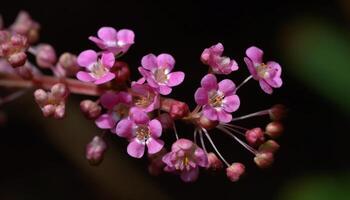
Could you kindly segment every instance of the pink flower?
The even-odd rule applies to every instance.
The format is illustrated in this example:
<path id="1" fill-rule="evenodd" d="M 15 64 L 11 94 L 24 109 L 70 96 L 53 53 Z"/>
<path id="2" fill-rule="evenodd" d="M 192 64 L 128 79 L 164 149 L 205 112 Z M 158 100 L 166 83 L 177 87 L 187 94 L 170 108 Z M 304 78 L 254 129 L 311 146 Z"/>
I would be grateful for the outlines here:
<path id="1" fill-rule="evenodd" d="M 145 112 L 150 112 L 158 108 L 159 108 L 160 101 L 159 99 L 159 95 L 155 90 L 155 89 L 151 87 L 147 84 L 140 84 L 136 82 L 132 84 L 131 89 L 131 93 L 133 101 L 133 104 L 137 107 L 141 109 Z"/>
<path id="2" fill-rule="evenodd" d="M 208 164 L 208 159 L 207 155 L 204 151 L 191 141 L 186 139 L 178 139 L 172 146 L 171 152 L 167 153 L 163 158 L 163 162 L 167 165 L 164 170 L 170 172 L 176 172 L 180 173 L 181 179 L 186 182 L 191 182 L 195 181 L 198 177 L 199 171 L 199 166 L 207 168 Z"/>
<path id="3" fill-rule="evenodd" d="M 162 133 L 162 127 L 160 123 L 157 119 L 150 120 L 146 113 L 137 107 L 133 107 L 130 111 L 129 118 L 121 120 L 117 125 L 116 130 L 116 134 L 121 137 L 127 138 L 130 142 L 127 148 L 127 151 L 130 156 L 137 158 L 141 158 L 144 154 L 145 146 L 147 146 L 149 154 L 153 154 L 159 152 L 163 148 L 164 144 L 163 140 L 158 139 Z"/>
<path id="4" fill-rule="evenodd" d="M 202 78 L 201 83 L 201 87 L 196 90 L 195 96 L 195 100 L 198 105 L 203 106 L 203 115 L 210 120 L 214 121 L 218 120 L 218 121 L 226 123 L 231 121 L 232 117 L 231 113 L 235 111 L 239 108 L 240 102 L 239 97 L 235 93 L 235 84 L 231 80 L 225 79 L 218 83 L 216 77 L 212 74 L 208 74 Z"/>
<path id="5" fill-rule="evenodd" d="M 270 94 L 273 92 L 272 88 L 277 88 L 281 87 L 282 83 L 282 79 L 280 78 L 281 74 L 281 66 L 276 62 L 272 61 L 266 62 L 268 63 L 263 63 L 263 51 L 260 49 L 256 47 L 252 46 L 246 50 L 246 55 L 248 56 L 244 58 L 244 60 L 247 65 L 248 69 L 255 80 L 258 80 L 261 88 L 262 88 L 264 92 Z"/>
<path id="6" fill-rule="evenodd" d="M 171 87 L 176 86 L 182 83 L 184 79 L 185 74 L 182 72 L 174 72 L 170 73 L 175 65 L 175 60 L 171 55 L 167 54 L 161 54 L 156 57 L 154 54 L 149 54 L 145 56 L 141 60 L 142 67 L 139 67 L 139 71 L 150 86 L 158 90 L 161 95 L 167 95 L 171 93 L 172 89 Z"/>
<path id="7" fill-rule="evenodd" d="M 113 132 L 115 131 L 115 127 L 118 121 L 128 116 L 130 107 L 131 106 L 132 98 L 130 94 L 126 92 L 112 93 L 114 92 L 108 92 L 104 94 L 103 94 L 100 99 L 102 106 L 108 110 L 107 113 L 100 115 L 95 121 L 95 123 L 99 128 L 104 129 L 109 129 Z"/>
<path id="8" fill-rule="evenodd" d="M 102 55 L 101 59 L 99 59 L 97 54 L 95 51 L 91 50 L 86 50 L 79 54 L 77 61 L 80 66 L 85 68 L 90 72 L 83 71 L 79 71 L 77 74 L 77 78 L 82 81 L 87 82 L 92 82 L 96 84 L 102 84 L 107 82 L 115 78 L 115 74 L 113 74 L 110 70 L 113 66 L 115 61 L 114 54 L 112 53 L 102 53 Z"/>
<path id="9" fill-rule="evenodd" d="M 99 47 L 104 50 L 111 52 L 113 52 L 115 55 L 121 53 L 121 52 L 126 53 L 129 48 L 134 42 L 134 32 L 130 30 L 126 29 L 122 29 L 118 31 L 111 27 L 103 27 L 98 30 L 98 37 L 90 36 L 89 39 L 95 43 Z"/>
<path id="10" fill-rule="evenodd" d="M 238 65 L 235 60 L 231 59 L 228 57 L 222 56 L 224 49 L 223 45 L 221 43 L 217 43 L 219 44 L 214 45 L 209 48 L 206 48 L 202 53 L 201 57 L 201 61 L 205 64 L 209 65 L 214 73 L 219 74 L 229 74 L 234 71 L 238 70 Z"/>

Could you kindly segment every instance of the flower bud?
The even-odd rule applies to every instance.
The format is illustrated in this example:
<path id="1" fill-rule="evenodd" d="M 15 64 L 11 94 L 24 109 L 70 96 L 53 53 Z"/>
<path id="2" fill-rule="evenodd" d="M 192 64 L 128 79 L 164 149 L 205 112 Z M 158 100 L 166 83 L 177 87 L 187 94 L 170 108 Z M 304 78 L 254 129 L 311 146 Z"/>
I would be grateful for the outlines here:
<path id="1" fill-rule="evenodd" d="M 115 75 L 116 76 L 115 81 L 118 83 L 123 83 L 129 80 L 130 75 L 130 71 L 128 66 L 127 63 L 119 61 L 116 61 L 114 65 L 113 72 Z"/>
<path id="2" fill-rule="evenodd" d="M 257 153 L 254 159 L 254 161 L 257 165 L 258 167 L 262 168 L 266 168 L 272 165 L 272 164 L 274 160 L 274 158 L 273 153 L 269 152 L 261 152 Z"/>
<path id="3" fill-rule="evenodd" d="M 56 119 L 62 119 L 65 115 L 65 104 L 63 103 L 61 104 L 56 106 L 55 111 L 53 117 Z"/>
<path id="4" fill-rule="evenodd" d="M 273 138 L 275 138 L 279 137 L 282 133 L 284 129 L 282 124 L 279 122 L 274 121 L 276 122 L 271 122 L 266 126 L 265 130 L 266 134 Z"/>
<path id="5" fill-rule="evenodd" d="M 69 91 L 66 85 L 62 83 L 58 83 L 54 85 L 53 85 L 51 89 L 51 93 L 54 98 L 59 99 L 66 99 L 69 93 Z"/>
<path id="6" fill-rule="evenodd" d="M 46 117 L 48 117 L 52 116 L 55 112 L 55 108 L 56 108 L 55 106 L 51 104 L 46 104 L 48 105 L 43 106 L 41 110 L 42 110 L 43 115 Z"/>
<path id="7" fill-rule="evenodd" d="M 223 164 L 221 160 L 212 152 L 210 152 L 209 154 L 208 152 L 208 156 L 207 154 L 209 165 L 208 163 L 208 168 L 214 170 L 214 171 L 219 170 L 223 168 Z"/>
<path id="8" fill-rule="evenodd" d="M 89 119 L 95 119 L 100 115 L 101 111 L 101 106 L 99 106 L 96 102 L 89 100 L 82 100 L 80 104 L 80 108 L 84 115 Z"/>
<path id="9" fill-rule="evenodd" d="M 209 130 L 214 128 L 220 123 L 217 121 L 212 121 L 208 119 L 208 118 L 203 115 L 201 115 L 196 121 L 198 125 L 199 126 L 206 129 L 207 130 Z"/>
<path id="10" fill-rule="evenodd" d="M 157 118 L 161 124 L 163 129 L 169 129 L 173 127 L 173 120 L 169 114 L 167 113 L 164 113 L 160 114 Z"/>
<path id="11" fill-rule="evenodd" d="M 37 89 L 34 93 L 35 100 L 39 105 L 43 105 L 44 104 L 48 101 L 48 97 L 47 92 L 46 92 L 42 89 Z"/>
<path id="12" fill-rule="evenodd" d="M 26 63 L 27 59 L 27 57 L 26 53 L 22 52 L 18 52 L 18 53 L 11 54 L 8 58 L 9 59 L 7 59 L 10 64 L 14 67 L 18 67 L 22 66 Z"/>
<path id="13" fill-rule="evenodd" d="M 287 112 L 287 110 L 285 106 L 281 104 L 276 104 L 278 105 L 274 105 L 269 111 L 269 113 L 271 120 L 276 121 L 278 121 L 282 119 L 286 116 Z"/>
<path id="14" fill-rule="evenodd" d="M 276 142 L 273 140 L 269 140 L 267 141 L 261 145 L 259 147 L 259 152 L 268 152 L 275 153 L 280 147 L 280 145 Z"/>
<path id="15" fill-rule="evenodd" d="M 248 143 L 252 146 L 257 146 L 263 143 L 265 139 L 264 136 L 264 134 L 261 128 L 254 128 L 252 129 L 251 129 L 247 131 L 246 130 L 245 136 Z"/>
<path id="16" fill-rule="evenodd" d="M 56 54 L 54 49 L 51 45 L 47 44 L 40 44 L 36 49 L 36 61 L 39 67 L 45 68 L 49 68 L 53 66 L 56 62 L 57 58 L 56 59 Z"/>
<path id="17" fill-rule="evenodd" d="M 98 136 L 95 136 L 89 144 L 87 144 L 86 149 L 86 159 L 88 160 L 91 165 L 98 165 L 102 162 L 104 155 L 105 150 L 106 152 L 107 146 L 107 145 L 103 138 Z"/>
<path id="18" fill-rule="evenodd" d="M 39 34 L 40 25 L 32 19 L 28 13 L 24 11 L 21 11 L 18 15 L 14 23 L 14 24 L 11 25 L 10 29 L 15 32 L 22 35 L 26 36 L 31 44 L 36 42 L 38 40 Z"/>
<path id="19" fill-rule="evenodd" d="M 79 70 L 79 67 L 77 63 L 77 56 L 73 54 L 66 52 L 61 55 L 57 64 L 56 68 L 62 76 L 72 76 L 76 74 Z"/>
<path id="20" fill-rule="evenodd" d="M 232 165 L 227 168 L 226 169 L 226 173 L 227 177 L 231 180 L 230 181 L 234 182 L 238 181 L 240 177 L 245 171 L 245 166 L 243 164 L 239 163 L 233 163 Z"/>
<path id="21" fill-rule="evenodd" d="M 183 102 L 177 101 L 173 103 L 170 108 L 170 113 L 169 111 L 170 116 L 174 119 L 178 119 L 187 116 L 189 112 L 189 108 L 187 104 Z"/>

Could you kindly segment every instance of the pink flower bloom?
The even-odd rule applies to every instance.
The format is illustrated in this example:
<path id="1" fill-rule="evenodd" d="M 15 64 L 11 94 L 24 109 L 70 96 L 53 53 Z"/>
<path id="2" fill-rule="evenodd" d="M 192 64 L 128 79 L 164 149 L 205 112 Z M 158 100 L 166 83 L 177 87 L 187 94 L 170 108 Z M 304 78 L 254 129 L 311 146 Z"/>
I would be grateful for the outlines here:
<path id="1" fill-rule="evenodd" d="M 163 140 L 158 139 L 162 133 L 162 127 L 160 123 L 157 119 L 150 120 L 146 113 L 137 107 L 133 107 L 130 111 L 129 118 L 121 120 L 117 125 L 116 130 L 116 134 L 121 137 L 127 138 L 130 142 L 127 148 L 127 151 L 130 156 L 137 158 L 141 158 L 144 154 L 145 146 L 147 146 L 149 154 L 153 154 L 159 152 L 163 148 L 164 144 Z"/>
<path id="2" fill-rule="evenodd" d="M 261 88 L 262 88 L 264 92 L 270 94 L 273 92 L 272 88 L 277 88 L 281 87 L 282 83 L 282 79 L 280 78 L 281 74 L 281 67 L 277 62 L 271 61 L 270 61 L 265 64 L 263 61 L 263 51 L 260 49 L 256 47 L 252 46 L 246 50 L 246 55 L 248 56 L 244 58 L 244 60 L 247 65 L 248 69 L 255 80 L 258 80 Z"/>
<path id="3" fill-rule="evenodd" d="M 83 71 L 79 71 L 77 74 L 77 78 L 82 81 L 87 82 L 92 82 L 96 84 L 102 84 L 107 82 L 115 78 L 115 74 L 114 74 L 109 70 L 113 67 L 115 60 L 113 53 L 102 53 L 102 55 L 101 59 L 99 59 L 97 54 L 95 51 L 91 50 L 86 50 L 79 54 L 77 61 L 80 66 L 85 68 L 90 72 Z"/>
<path id="4" fill-rule="evenodd" d="M 186 182 L 191 182 L 195 181 L 198 177 L 199 171 L 199 167 L 204 167 L 205 169 L 208 165 L 208 159 L 207 155 L 204 151 L 191 141 L 186 139 L 178 139 L 172 146 L 171 152 L 167 153 L 163 158 L 163 162 L 167 165 L 163 170 L 170 172 L 176 172 L 180 173 L 181 179 Z"/>
<path id="5" fill-rule="evenodd" d="M 104 50 L 111 52 L 113 52 L 115 55 L 121 53 L 121 52 L 126 53 L 129 48 L 134 42 L 134 32 L 130 30 L 126 29 L 122 29 L 118 31 L 111 27 L 103 27 L 98 30 L 98 37 L 90 36 L 89 39 L 95 43 L 99 47 Z"/>
<path id="6" fill-rule="evenodd" d="M 100 99 L 102 106 L 108 110 L 107 113 L 100 115 L 95 121 L 95 123 L 99 128 L 104 129 L 109 129 L 113 132 L 115 131 L 115 127 L 118 121 L 128 116 L 130 107 L 131 106 L 132 98 L 130 94 L 126 92 L 112 93 L 114 92 L 108 92 L 104 94 L 103 94 Z"/>
<path id="7" fill-rule="evenodd" d="M 159 108 L 160 101 L 159 99 L 159 95 L 155 90 L 155 89 L 151 87 L 147 84 L 140 84 L 136 82 L 132 84 L 131 89 L 131 93 L 133 101 L 133 104 L 137 107 L 141 109 L 145 112 L 150 112 L 158 108 Z"/>
<path id="8" fill-rule="evenodd" d="M 175 60 L 171 55 L 167 54 L 161 54 L 156 57 L 154 54 L 149 54 L 145 56 L 141 60 L 142 67 L 139 67 L 139 71 L 151 87 L 152 87 L 158 90 L 161 95 L 167 95 L 171 93 L 172 89 L 171 87 L 177 86 L 183 82 L 185 75 L 183 72 L 174 72 L 170 73 L 175 65 Z"/>
<path id="9" fill-rule="evenodd" d="M 231 80 L 225 79 L 218 83 L 216 77 L 212 74 L 208 74 L 202 78 L 201 83 L 201 87 L 196 90 L 195 96 L 195 100 L 197 104 L 203 106 L 203 115 L 209 119 L 209 120 L 216 121 L 216 120 L 225 123 L 229 122 L 233 119 L 231 113 L 235 111 L 239 108 L 240 102 L 239 97 L 235 93 L 235 84 Z"/>
<path id="10" fill-rule="evenodd" d="M 214 73 L 219 74 L 229 74 L 234 71 L 238 70 L 238 65 L 235 60 L 231 59 L 228 57 L 222 56 L 224 49 L 223 45 L 221 43 L 217 43 L 219 44 L 214 45 L 209 48 L 206 48 L 202 53 L 201 57 L 201 61 L 205 64 L 209 65 Z"/>

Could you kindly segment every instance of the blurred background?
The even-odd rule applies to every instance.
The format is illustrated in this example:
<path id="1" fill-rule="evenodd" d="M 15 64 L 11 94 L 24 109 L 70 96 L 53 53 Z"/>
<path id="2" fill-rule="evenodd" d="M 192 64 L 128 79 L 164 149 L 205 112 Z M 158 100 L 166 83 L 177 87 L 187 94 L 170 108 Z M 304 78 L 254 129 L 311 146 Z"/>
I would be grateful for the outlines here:
<path id="1" fill-rule="evenodd" d="M 90 167 L 84 156 L 85 146 L 99 130 L 89 121 L 85 119 L 78 109 L 79 101 L 87 97 L 70 97 L 66 119 L 58 121 L 43 118 L 30 93 L 1 109 L 8 114 L 8 123 L 0 127 L 0 150 L 1 154 L 0 175 L 0 200 L 25 199 L 193 199 L 246 199 L 303 200 L 350 199 L 350 158 L 349 153 L 350 87 L 350 0 L 314 0 L 299 2 L 291 0 L 281 1 L 184 1 L 105 1 L 1 1 L 0 11 L 7 25 L 11 24 L 20 10 L 27 10 L 42 27 L 40 41 L 52 44 L 59 54 L 66 51 L 78 53 L 85 49 L 96 47 L 86 38 L 95 34 L 101 26 L 132 29 L 136 35 L 136 42 L 122 60 L 128 62 L 132 70 L 134 79 L 138 78 L 137 70 L 142 56 L 151 52 L 157 54 L 166 52 L 175 56 L 177 69 L 184 71 L 188 75 L 184 83 L 175 89 L 171 96 L 186 101 L 193 109 L 194 105 L 193 95 L 207 69 L 198 59 L 203 49 L 219 42 L 225 45 L 225 55 L 232 57 L 240 64 L 240 70 L 229 76 L 237 85 L 249 75 L 243 59 L 246 48 L 255 45 L 265 50 L 265 60 L 275 60 L 282 64 L 284 85 L 271 96 L 264 94 L 255 81 L 251 81 L 240 90 L 241 106 L 236 116 L 267 108 L 277 103 L 286 104 L 289 109 L 289 116 L 285 121 L 286 131 L 280 139 L 281 149 L 273 166 L 266 170 L 260 170 L 254 165 L 252 156 L 234 141 L 230 141 L 221 134 L 213 134 L 213 138 L 229 160 L 246 163 L 247 174 L 237 183 L 230 183 L 223 172 L 215 174 L 203 172 L 195 184 L 182 183 L 178 177 L 166 174 L 155 177 L 148 174 L 147 159 L 136 160 L 126 154 L 127 142 L 113 135 L 109 135 L 109 148 L 104 161 L 99 167 Z M 248 127 L 263 126 L 269 121 L 263 117 L 244 121 L 240 124 Z M 192 128 L 179 124 L 179 135 L 191 138 Z M 173 136 L 164 134 L 165 140 L 171 143 Z"/>

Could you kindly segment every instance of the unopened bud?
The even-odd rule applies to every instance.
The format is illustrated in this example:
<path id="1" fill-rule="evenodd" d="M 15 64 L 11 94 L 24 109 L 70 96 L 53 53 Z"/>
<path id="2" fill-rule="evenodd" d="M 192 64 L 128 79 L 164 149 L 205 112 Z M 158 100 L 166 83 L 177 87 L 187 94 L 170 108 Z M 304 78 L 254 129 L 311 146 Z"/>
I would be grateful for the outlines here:
<path id="1" fill-rule="evenodd" d="M 165 99 L 161 99 L 161 110 L 168 112 L 173 119 L 177 119 L 182 118 L 188 115 L 189 111 L 189 108 L 187 104 L 183 102 L 173 99 L 167 98 L 163 98 Z"/>
<path id="2" fill-rule="evenodd" d="M 254 128 L 252 129 L 251 129 L 247 131 L 246 130 L 245 136 L 248 143 L 252 146 L 257 146 L 263 143 L 265 139 L 264 136 L 264 134 L 261 128 Z"/>
<path id="3" fill-rule="evenodd" d="M 22 52 L 18 52 L 18 53 L 11 54 L 8 58 L 9 59 L 7 59 L 10 64 L 14 67 L 18 67 L 22 66 L 26 63 L 27 59 L 27 57 L 26 53 Z"/>
<path id="4" fill-rule="evenodd" d="M 259 152 L 268 152 L 275 153 L 280 147 L 280 145 L 276 142 L 273 140 L 269 140 L 259 146 Z"/>
<path id="5" fill-rule="evenodd" d="M 269 111 L 270 118 L 275 121 L 278 121 L 282 119 L 286 116 L 287 112 L 287 110 L 285 106 L 281 104 L 276 104 L 278 105 L 274 105 Z"/>
<path id="6" fill-rule="evenodd" d="M 209 152 L 207 156 L 208 158 L 208 168 L 214 170 L 214 171 L 219 170 L 223 168 L 223 164 L 221 160 L 212 152 L 210 152 L 210 154 Z"/>
<path id="7" fill-rule="evenodd" d="M 87 144 L 86 149 L 86 159 L 88 160 L 91 165 L 98 165 L 102 162 L 104 155 L 105 150 L 106 152 L 107 146 L 107 145 L 103 138 L 98 136 L 95 136 L 89 144 Z"/>
<path id="8" fill-rule="evenodd" d="M 276 122 L 271 122 L 266 126 L 265 130 L 266 134 L 273 138 L 275 138 L 279 137 L 282 133 L 284 129 L 282 123 L 275 121 Z"/>
<path id="9" fill-rule="evenodd" d="M 55 106 L 51 104 L 46 104 L 48 105 L 43 106 L 41 110 L 42 110 L 42 112 L 45 117 L 49 117 L 53 115 L 55 112 L 56 107 Z"/>
<path id="10" fill-rule="evenodd" d="M 53 117 L 56 119 L 62 119 L 65 115 L 65 104 L 63 103 L 61 104 L 56 106 L 55 111 Z"/>
<path id="11" fill-rule="evenodd" d="M 241 163 L 233 163 L 232 165 L 227 168 L 226 169 L 226 173 L 227 177 L 231 180 L 230 181 L 234 182 L 238 181 L 240 177 L 245 171 L 245 166 Z"/>
<path id="12" fill-rule="evenodd" d="M 37 89 L 34 93 L 35 101 L 40 105 L 42 105 L 46 103 L 48 99 L 48 95 L 47 92 L 46 92 L 42 89 Z"/>
<path id="13" fill-rule="evenodd" d="M 36 61 L 39 67 L 45 68 L 49 68 L 53 66 L 56 62 L 57 61 L 56 54 L 54 49 L 51 45 L 47 44 L 41 44 L 37 47 L 36 52 Z"/>
<path id="14" fill-rule="evenodd" d="M 217 121 L 213 121 L 208 119 L 206 116 L 202 115 L 196 120 L 196 121 L 198 125 L 199 126 L 206 129 L 207 130 L 209 130 L 214 128 L 220 123 Z"/>
<path id="15" fill-rule="evenodd" d="M 58 99 L 66 99 L 67 95 L 68 97 L 69 91 L 66 85 L 62 83 L 58 83 L 54 85 L 53 85 L 51 89 L 51 92 L 52 96 Z"/>
<path id="16" fill-rule="evenodd" d="M 96 102 L 89 100 L 82 100 L 80 104 L 80 108 L 84 115 L 89 119 L 95 119 L 100 115 L 101 111 L 101 106 L 99 106 Z"/>
<path id="17" fill-rule="evenodd" d="M 274 158 L 273 153 L 269 152 L 261 152 L 257 153 L 254 159 L 254 161 L 257 165 L 258 167 L 262 168 L 266 168 L 272 165 L 272 164 L 274 160 Z"/>
<path id="18" fill-rule="evenodd" d="M 57 66 L 57 71 L 58 69 L 63 76 L 72 76 L 76 74 L 79 70 L 79 67 L 77 63 L 77 56 L 73 54 L 66 52 L 67 53 L 63 53 L 60 57 Z"/>
<path id="19" fill-rule="evenodd" d="M 116 76 L 115 81 L 118 83 L 123 83 L 129 80 L 130 75 L 130 71 L 128 66 L 127 63 L 119 61 L 116 61 L 114 65 L 113 72 L 115 75 Z"/>

